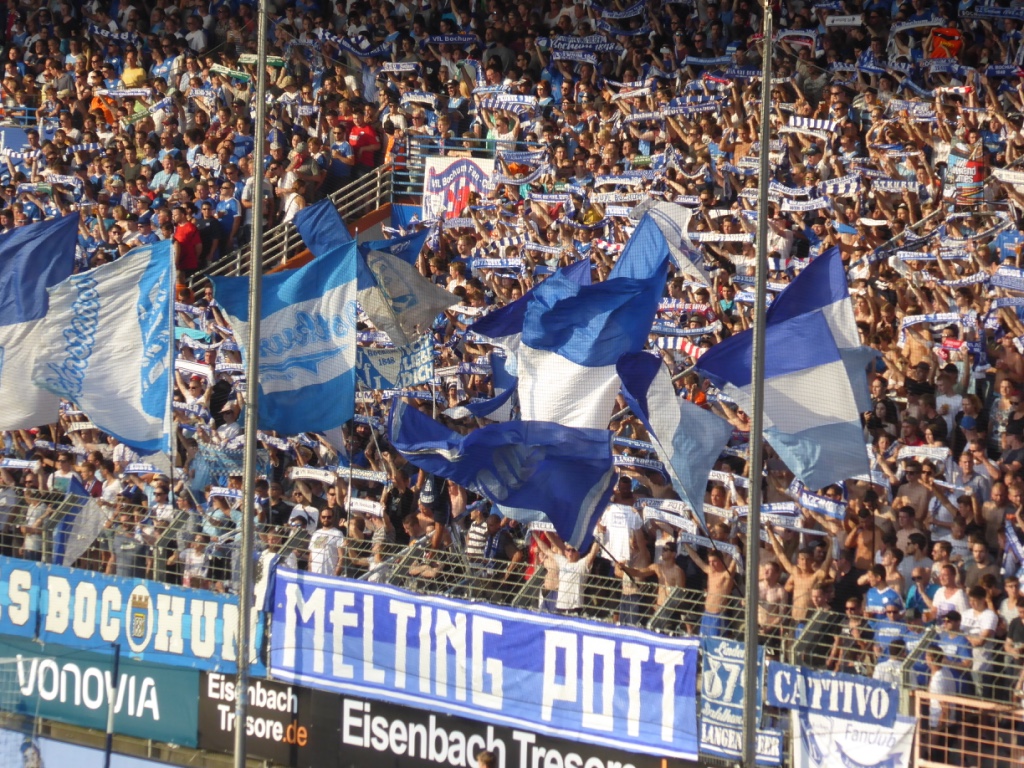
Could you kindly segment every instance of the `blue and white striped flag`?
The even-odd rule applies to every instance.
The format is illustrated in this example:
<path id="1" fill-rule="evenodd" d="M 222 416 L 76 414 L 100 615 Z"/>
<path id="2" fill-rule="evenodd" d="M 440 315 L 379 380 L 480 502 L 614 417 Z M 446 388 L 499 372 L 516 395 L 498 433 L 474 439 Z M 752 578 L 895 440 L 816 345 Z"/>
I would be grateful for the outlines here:
<path id="1" fill-rule="evenodd" d="M 38 338 L 39 353 L 32 373 L 35 384 L 75 403 L 98 428 L 142 453 L 168 452 L 171 421 L 171 395 L 175 275 L 170 240 L 136 248 L 117 261 L 74 276 L 49 289 L 49 310 Z"/>
<path id="2" fill-rule="evenodd" d="M 643 352 L 623 356 L 618 363 L 623 395 L 631 409 L 641 420 L 649 431 L 659 458 L 666 464 L 674 486 L 682 499 L 692 507 L 702 526 L 707 529 L 703 511 L 703 499 L 709 475 L 732 434 L 732 427 L 727 421 L 678 396 L 667 369 L 659 357 Z"/>
<path id="3" fill-rule="evenodd" d="M 49 391 L 27 382 L 24 373 L 33 371 L 39 350 L 38 335 L 44 324 L 49 305 L 47 289 L 68 278 L 73 272 L 78 220 L 77 214 L 20 227 L 0 236 L 0 429 L 9 430 L 31 427 L 55 421 L 58 412 L 59 398 Z"/>

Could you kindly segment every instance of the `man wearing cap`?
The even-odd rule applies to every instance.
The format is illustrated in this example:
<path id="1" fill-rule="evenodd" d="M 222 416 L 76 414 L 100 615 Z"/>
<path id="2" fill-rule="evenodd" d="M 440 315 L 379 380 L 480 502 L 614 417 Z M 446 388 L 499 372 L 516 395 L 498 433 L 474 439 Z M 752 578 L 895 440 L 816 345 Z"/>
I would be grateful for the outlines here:
<path id="1" fill-rule="evenodd" d="M 235 411 L 235 402 L 229 401 L 221 410 L 224 424 L 217 428 L 217 434 L 218 442 L 222 444 L 227 442 L 241 434 L 242 430 L 241 426 L 237 422 L 237 415 Z"/>

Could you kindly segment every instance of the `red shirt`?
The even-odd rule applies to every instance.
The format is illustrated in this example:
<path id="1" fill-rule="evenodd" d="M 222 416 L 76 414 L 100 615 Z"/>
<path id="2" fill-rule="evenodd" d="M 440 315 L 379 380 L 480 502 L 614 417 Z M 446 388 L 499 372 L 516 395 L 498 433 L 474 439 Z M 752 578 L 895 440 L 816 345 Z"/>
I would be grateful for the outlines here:
<path id="1" fill-rule="evenodd" d="M 380 145 L 379 138 L 371 125 L 355 125 L 349 135 L 349 142 L 355 151 L 356 163 L 362 166 L 373 167 L 376 152 Z M 369 149 L 366 147 L 374 147 Z"/>
<path id="2" fill-rule="evenodd" d="M 178 256 L 176 265 L 179 270 L 193 270 L 198 268 L 202 244 L 201 237 L 193 221 L 189 220 L 176 226 L 173 237 L 174 241 L 179 244 Z"/>

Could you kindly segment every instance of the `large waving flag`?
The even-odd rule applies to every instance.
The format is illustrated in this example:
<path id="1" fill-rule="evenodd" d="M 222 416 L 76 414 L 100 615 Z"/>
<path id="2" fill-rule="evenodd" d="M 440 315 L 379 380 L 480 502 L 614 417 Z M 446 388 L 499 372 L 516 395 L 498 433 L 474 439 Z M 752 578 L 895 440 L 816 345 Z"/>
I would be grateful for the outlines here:
<path id="1" fill-rule="evenodd" d="M 678 268 L 691 279 L 710 285 L 711 281 L 704 265 L 704 257 L 692 242 L 687 233 L 692 215 L 692 210 L 679 204 L 649 199 L 634 207 L 630 213 L 632 218 L 639 218 L 640 224 L 627 244 L 627 250 L 635 240 L 637 245 L 645 250 L 652 247 L 660 249 L 661 245 L 653 237 L 648 229 L 645 233 L 644 218 L 657 228 Z M 625 259 L 625 248 L 620 262 Z"/>
<path id="2" fill-rule="evenodd" d="M 839 247 L 835 246 L 822 253 L 783 291 L 776 298 L 767 311 L 768 322 L 781 321 L 810 312 L 820 312 L 826 320 L 847 371 L 860 413 L 868 411 L 872 408 L 866 373 L 867 366 L 879 355 L 874 349 L 861 345 Z"/>
<path id="3" fill-rule="evenodd" d="M 49 307 L 48 289 L 68 278 L 73 273 L 78 219 L 76 214 L 18 228 L 0 236 L 0 429 L 8 430 L 35 426 L 57 420 L 59 397 L 26 381 L 25 373 L 33 370 L 38 352 L 38 337 Z"/>
<path id="4" fill-rule="evenodd" d="M 781 320 L 773 317 L 765 326 L 764 421 L 766 438 L 786 464 L 805 485 L 815 488 L 868 472 L 868 465 L 857 405 L 847 372 L 827 321 L 821 312 L 812 312 Z M 707 351 L 697 362 L 696 369 L 717 384 L 745 410 L 752 409 L 752 331 L 748 330 L 724 340 Z"/>
<path id="5" fill-rule="evenodd" d="M 444 414 L 454 419 L 471 418 L 486 418 L 492 421 L 503 422 L 510 420 L 514 412 L 516 387 L 518 382 L 517 378 L 510 373 L 507 366 L 507 358 L 496 351 L 490 354 L 491 373 L 494 392 L 494 396 L 490 398 L 475 400 L 445 410 Z"/>
<path id="6" fill-rule="evenodd" d="M 622 277 L 583 287 L 556 273 L 533 291 L 525 314 L 518 358 L 518 393 L 522 417 L 526 421 L 547 421 L 580 428 L 606 428 L 619 390 L 619 380 L 615 365 L 622 354 L 643 350 L 665 283 L 667 264 L 665 259 L 654 274 L 643 279 Z"/>
<path id="7" fill-rule="evenodd" d="M 170 240 L 136 248 L 117 261 L 74 276 L 49 289 L 49 310 L 36 341 L 40 350 L 32 373 L 35 384 L 75 403 L 98 428 L 144 454 L 169 450 L 175 276 Z"/>
<path id="8" fill-rule="evenodd" d="M 432 283 L 421 275 L 416 268 L 400 258 L 381 251 L 370 251 L 364 255 L 360 253 L 358 273 L 359 302 L 376 327 L 386 332 L 398 346 L 410 345 L 427 330 L 440 312 L 459 303 L 459 298 Z"/>
<path id="9" fill-rule="evenodd" d="M 491 344 L 502 347 L 508 355 L 507 370 L 515 376 L 518 371 L 518 353 L 526 310 L 532 296 L 532 290 L 515 301 L 485 315 L 473 323 L 470 328 L 473 333 L 485 339 Z M 581 286 L 591 286 L 591 268 L 589 259 L 583 259 L 560 269 L 556 274 Z"/>
<path id="10" fill-rule="evenodd" d="M 324 431 L 339 427 L 354 414 L 356 346 L 357 249 L 355 242 L 335 243 L 331 250 L 298 269 L 265 276 L 260 328 L 258 421 L 260 428 L 290 434 L 309 431 Z M 217 301 L 228 317 L 245 357 L 248 343 L 248 277 L 219 277 L 212 279 Z"/>
<path id="11" fill-rule="evenodd" d="M 611 445 L 612 434 L 607 430 L 574 429 L 551 423 L 519 421 L 490 425 L 463 435 L 454 432 L 404 402 L 394 400 L 389 417 L 390 439 L 396 449 L 415 466 L 453 481 L 484 496 L 496 504 L 534 511 L 547 517 L 564 540 L 582 549 L 590 540 L 596 516 L 602 512 L 610 497 L 615 478 Z"/>
<path id="12" fill-rule="evenodd" d="M 303 241 L 314 256 L 323 255 L 347 244 L 353 240 L 339 213 L 330 200 L 326 198 L 315 204 L 304 208 L 296 213 L 293 222 Z"/>
<path id="13" fill-rule="evenodd" d="M 75 563 L 92 545 L 102 531 L 107 521 L 107 514 L 100 499 L 92 498 L 81 482 L 77 477 L 72 477 L 66 490 L 68 507 L 54 531 L 53 562 L 68 567 L 73 567 Z"/>
<path id="14" fill-rule="evenodd" d="M 623 394 L 631 409 L 641 420 L 649 432 L 659 457 L 665 463 L 677 492 L 693 509 L 701 524 L 706 529 L 703 507 L 703 498 L 709 475 L 732 433 L 732 427 L 727 421 L 678 396 L 668 371 L 660 358 L 645 352 L 623 355 L 618 364 Z"/>

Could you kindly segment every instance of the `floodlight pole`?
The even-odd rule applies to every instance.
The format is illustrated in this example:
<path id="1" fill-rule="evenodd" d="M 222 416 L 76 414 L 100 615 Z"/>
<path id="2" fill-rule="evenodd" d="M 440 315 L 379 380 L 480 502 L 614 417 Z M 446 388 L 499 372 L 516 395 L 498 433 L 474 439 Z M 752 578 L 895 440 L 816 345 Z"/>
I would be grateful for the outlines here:
<path id="1" fill-rule="evenodd" d="M 760 516 L 762 500 L 763 386 L 764 373 L 768 226 L 770 176 L 770 102 L 772 71 L 772 14 L 770 2 L 763 3 L 762 69 L 760 119 L 759 192 L 757 214 L 757 249 L 752 354 L 752 406 L 750 418 L 748 514 L 746 550 L 744 683 L 742 761 L 744 768 L 756 768 L 758 704 L 756 695 L 760 671 L 758 663 L 758 629 Z"/>
<path id="2" fill-rule="evenodd" d="M 250 633 L 253 589 L 253 568 L 255 501 L 255 483 L 257 467 L 258 393 L 259 378 L 258 369 L 259 361 L 264 214 L 264 157 L 266 153 L 266 101 L 268 13 L 266 0 L 257 0 L 256 118 L 253 157 L 252 221 L 250 246 L 248 333 L 246 357 L 245 432 L 243 476 L 243 509 L 240 550 L 240 569 L 238 590 L 237 669 L 234 734 L 234 768 L 246 768 L 246 727 L 248 706 Z"/>

